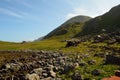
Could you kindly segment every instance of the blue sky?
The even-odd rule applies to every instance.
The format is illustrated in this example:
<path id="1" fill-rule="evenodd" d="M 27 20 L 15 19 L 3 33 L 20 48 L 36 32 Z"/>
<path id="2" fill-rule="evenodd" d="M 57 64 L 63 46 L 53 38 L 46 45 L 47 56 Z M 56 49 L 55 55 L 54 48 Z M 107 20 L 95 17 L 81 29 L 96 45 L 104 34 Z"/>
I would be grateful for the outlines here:
<path id="1" fill-rule="evenodd" d="M 70 18 L 79 15 L 85 15 L 93 17 L 104 14 L 106 12 L 114 6 L 120 4 L 120 0 L 0 0 L 0 40 L 5 41 L 10 41 L 15 42 L 24 41 L 22 40 L 28 41 L 36 39 L 47 34 L 54 29 L 59 26 L 64 22 Z"/>

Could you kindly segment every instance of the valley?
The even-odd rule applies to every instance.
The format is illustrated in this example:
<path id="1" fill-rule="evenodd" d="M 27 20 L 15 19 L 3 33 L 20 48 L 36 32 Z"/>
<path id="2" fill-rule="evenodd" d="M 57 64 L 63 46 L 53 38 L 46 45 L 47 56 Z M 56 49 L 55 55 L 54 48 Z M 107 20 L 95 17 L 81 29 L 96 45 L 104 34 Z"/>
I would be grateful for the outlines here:
<path id="1" fill-rule="evenodd" d="M 108 80 L 108 78 L 113 78 L 112 80 L 116 79 L 120 80 L 120 12 L 119 14 L 120 9 L 120 5 L 117 5 L 110 10 L 106 13 L 100 16 L 93 18 L 86 16 L 77 16 L 70 19 L 46 35 L 46 36 L 38 38 L 37 40 L 30 42 L 25 41 L 21 42 L 10 42 L 0 41 L 0 80 Z"/>

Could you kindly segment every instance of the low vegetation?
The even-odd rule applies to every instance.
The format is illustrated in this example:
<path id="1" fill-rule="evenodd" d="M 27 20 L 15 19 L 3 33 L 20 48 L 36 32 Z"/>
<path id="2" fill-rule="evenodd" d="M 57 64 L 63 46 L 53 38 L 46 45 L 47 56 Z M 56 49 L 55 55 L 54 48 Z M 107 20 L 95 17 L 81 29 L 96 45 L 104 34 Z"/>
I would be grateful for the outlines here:
<path id="1" fill-rule="evenodd" d="M 57 73 L 57 77 L 62 78 L 62 80 L 83 80 L 84 77 L 84 80 L 100 80 L 105 77 L 109 77 L 114 75 L 115 71 L 120 69 L 120 63 L 118 62 L 120 59 L 120 32 L 119 33 L 120 27 L 120 12 L 119 14 L 120 9 L 120 5 L 118 5 L 110 10 L 109 12 L 101 16 L 97 17 L 93 19 L 87 17 L 87 22 L 83 21 L 79 22 L 75 20 L 71 21 L 69 21 L 51 32 L 51 33 L 44 37 L 45 38 L 41 41 L 35 42 L 23 42 L 19 43 L 7 42 L 0 42 L 0 65 L 2 65 L 5 63 L 9 63 L 11 60 L 20 58 L 21 57 L 30 57 L 26 59 L 36 64 L 38 64 L 37 60 L 42 58 L 45 64 L 50 64 L 54 65 L 53 62 L 58 61 L 58 62 L 62 61 L 62 59 L 58 60 L 58 58 L 65 58 L 64 62 L 64 64 L 61 62 L 62 65 L 58 64 L 60 68 L 56 73 L 52 71 L 53 75 L 49 75 L 55 78 Z M 66 40 L 73 39 L 73 37 L 79 37 L 80 42 L 78 42 L 79 44 L 73 46 L 69 46 L 69 45 L 66 47 L 67 42 L 65 42 Z M 25 52 L 26 53 L 11 53 L 11 51 L 32 51 L 30 50 L 35 51 L 33 56 L 29 52 L 29 54 Z M 36 54 L 36 51 L 41 51 L 39 50 L 43 50 L 43 51 Z M 45 62 L 45 58 L 47 58 L 47 63 Z M 4 52 L 5 51 L 10 51 L 10 53 Z M 69 58 L 66 58 L 67 57 L 63 55 L 65 54 Z M 56 55 L 52 54 L 56 52 Z M 51 63 L 49 63 L 49 60 L 51 60 Z M 37 66 L 33 65 L 31 65 L 35 67 Z M 50 51 L 51 52 L 46 52 L 46 51 Z M 113 59 L 114 57 L 114 61 L 112 61 Z M 43 64 L 42 67 L 44 67 Z M 46 74 L 43 75 L 46 76 Z M 38 74 L 37 77 L 39 77 Z M 60 53 L 65 53 L 63 54 Z M 27 65 L 27 60 L 26 63 Z"/>
<path id="2" fill-rule="evenodd" d="M 4 46 L 0 46 L 0 50 L 42 50 L 53 51 L 57 51 L 66 53 L 69 57 L 74 58 L 79 55 L 85 55 L 89 57 L 85 58 L 82 58 L 82 59 L 85 63 L 86 65 L 85 66 L 81 66 L 77 68 L 74 70 L 68 72 L 68 73 L 61 75 L 57 75 L 60 77 L 66 80 L 71 80 L 74 73 L 76 73 L 76 71 L 80 73 L 83 77 L 87 79 L 87 78 L 92 79 L 94 78 L 96 80 L 103 79 L 101 78 L 108 77 L 114 75 L 114 71 L 120 68 L 119 67 L 119 66 L 111 64 L 104 64 L 105 62 L 105 58 L 103 57 L 94 57 L 95 54 L 99 54 L 101 53 L 106 54 L 110 52 L 110 53 L 113 51 L 105 49 L 105 47 L 110 47 L 115 49 L 120 50 L 120 44 L 117 43 L 108 45 L 106 42 L 102 42 L 94 43 L 91 41 L 81 42 L 78 46 L 74 47 L 70 47 L 66 48 L 65 45 L 66 47 L 66 42 L 59 41 L 58 39 L 47 39 L 49 40 L 45 40 L 38 42 L 34 42 L 18 43 L 1 42 L 0 43 Z M 16 59 L 22 56 L 23 55 L 27 57 L 28 56 L 30 55 L 28 54 L 20 54 L 22 53 L 18 54 L 16 53 L 11 55 L 11 53 L 8 54 L 4 53 L 5 54 L 0 54 L 0 61 L 2 65 L 3 63 L 11 60 Z M 99 69 L 103 72 L 98 76 L 94 76 L 92 73 L 93 69 L 94 71 L 95 69 Z M 96 63 L 92 65 L 88 64 L 86 64 L 86 63 L 91 60 L 95 60 L 96 62 Z"/>

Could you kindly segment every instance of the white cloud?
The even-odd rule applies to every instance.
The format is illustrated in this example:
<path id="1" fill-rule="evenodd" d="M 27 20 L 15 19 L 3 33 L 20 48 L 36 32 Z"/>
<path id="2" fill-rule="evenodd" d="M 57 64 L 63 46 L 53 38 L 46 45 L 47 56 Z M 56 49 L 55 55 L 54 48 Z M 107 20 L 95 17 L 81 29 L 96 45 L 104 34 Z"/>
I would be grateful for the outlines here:
<path id="1" fill-rule="evenodd" d="M 33 20 L 39 22 L 40 19 L 38 15 L 34 15 L 24 11 L 21 11 L 15 8 L 11 7 L 6 7 L 8 8 L 0 8 L 0 14 L 2 14 L 14 17 L 18 19 L 27 20 Z M 3 19 L 2 18 L 2 20 L 3 20 Z M 5 18 L 5 20 L 6 20 L 6 19 Z"/>
<path id="2" fill-rule="evenodd" d="M 16 0 L 16 2 L 20 3 L 25 6 L 29 8 L 33 8 L 32 5 L 31 5 L 28 3 L 22 0 Z"/>
<path id="3" fill-rule="evenodd" d="M 109 9 L 113 7 L 112 5 L 113 1 L 109 0 L 103 0 L 95 1 L 97 0 L 92 0 L 92 2 L 97 9 L 102 13 L 104 13 L 109 10 Z"/>
<path id="4" fill-rule="evenodd" d="M 84 14 L 85 12 L 86 14 L 86 10 L 79 7 L 80 8 L 75 8 L 73 11 L 73 13 L 68 13 L 67 16 L 68 19 L 75 16 Z"/>
<path id="5" fill-rule="evenodd" d="M 25 11 L 19 8 L 15 7 L 14 8 L 14 4 L 6 6 L 6 8 L 0 8 L 0 13 L 11 16 L 18 18 L 20 18 L 26 20 L 32 20 L 39 21 L 40 20 L 38 15 L 35 15 L 31 13 Z M 24 8 L 28 8 L 36 10 L 35 9 L 30 3 L 32 2 L 25 0 L 4 0 L 8 3 L 13 3 L 14 1 L 15 5 L 17 4 L 19 4 L 19 6 L 24 6 Z M 45 1 L 47 0 L 43 0 Z"/>
<path id="6" fill-rule="evenodd" d="M 22 15 L 12 11 L 8 9 L 2 8 L 0 8 L 0 13 L 1 13 L 11 16 L 18 18 L 23 18 L 23 16 Z"/>
<path id="7" fill-rule="evenodd" d="M 111 8 L 119 4 L 120 2 L 120 0 L 91 0 L 90 3 L 90 4 L 85 2 L 88 0 L 84 1 L 85 0 L 81 1 L 78 1 L 74 2 L 71 0 L 66 0 L 68 3 L 72 5 L 72 9 L 73 9 L 71 12 L 66 15 L 67 20 L 68 19 L 75 16 L 80 15 L 85 15 L 93 17 L 95 17 L 103 14 L 110 10 Z M 78 3 L 80 4 L 77 4 Z"/>
<path id="8" fill-rule="evenodd" d="M 10 3 L 15 2 L 17 3 L 15 4 L 21 4 L 21 5 L 26 7 L 29 8 L 33 8 L 31 4 L 30 4 L 24 0 L 4 0 L 9 3 L 12 2 Z"/>
<path id="9" fill-rule="evenodd" d="M 75 16 L 82 15 L 93 17 L 96 17 L 98 15 L 91 12 L 88 11 L 88 10 L 81 7 L 76 7 L 78 8 L 74 8 L 72 12 L 67 14 L 66 17 L 67 19 L 71 18 Z"/>

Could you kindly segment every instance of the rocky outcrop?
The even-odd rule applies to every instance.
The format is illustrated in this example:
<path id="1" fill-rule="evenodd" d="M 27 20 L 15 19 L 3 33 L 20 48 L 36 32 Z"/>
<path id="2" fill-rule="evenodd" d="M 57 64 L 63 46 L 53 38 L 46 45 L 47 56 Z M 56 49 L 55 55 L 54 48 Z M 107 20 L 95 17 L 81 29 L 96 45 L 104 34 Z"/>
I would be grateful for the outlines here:
<path id="1" fill-rule="evenodd" d="M 119 55 L 109 54 L 111 55 L 107 55 L 106 58 L 106 64 L 111 64 L 120 65 L 120 55 Z"/>
<path id="2" fill-rule="evenodd" d="M 46 51 L 37 51 L 27 50 L 29 51 L 25 50 L 27 51 L 0 51 L 2 53 L 29 53 L 29 56 L 25 58 L 23 57 L 24 58 L 19 58 L 15 60 L 15 59 L 3 64 L 0 69 L 0 80 L 7 80 L 5 79 L 9 80 L 8 78 L 10 78 L 10 80 L 61 80 L 62 79 L 58 77 L 57 74 L 65 74 L 72 70 L 73 70 L 78 67 L 79 67 L 79 62 L 80 58 L 77 58 L 77 60 L 75 60 L 60 52 Z"/>
<path id="3" fill-rule="evenodd" d="M 105 32 L 95 36 L 93 40 L 94 43 L 101 42 L 105 42 L 105 41 L 109 44 L 120 43 L 120 31 L 114 31 L 116 32 L 107 33 Z"/>
<path id="4" fill-rule="evenodd" d="M 92 71 L 92 74 L 95 76 L 100 76 L 98 75 L 102 74 L 102 70 L 98 69 L 96 69 Z"/>
<path id="5" fill-rule="evenodd" d="M 73 40 L 65 40 L 65 42 L 67 42 L 66 46 L 64 47 L 69 47 L 74 46 L 72 47 L 78 46 L 81 41 L 80 40 L 76 40 L 72 39 Z"/>

